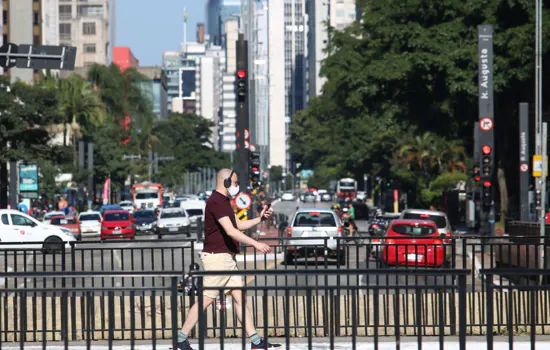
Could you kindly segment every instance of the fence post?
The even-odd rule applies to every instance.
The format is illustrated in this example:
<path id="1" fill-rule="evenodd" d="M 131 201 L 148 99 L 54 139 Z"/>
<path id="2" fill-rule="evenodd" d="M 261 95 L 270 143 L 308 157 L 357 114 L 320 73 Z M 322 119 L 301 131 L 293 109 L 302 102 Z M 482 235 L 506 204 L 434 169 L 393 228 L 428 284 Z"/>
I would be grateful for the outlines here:
<path id="1" fill-rule="evenodd" d="M 466 307 L 466 275 L 460 274 L 458 277 L 459 294 L 458 297 L 459 298 L 458 303 L 459 303 L 458 307 L 459 313 L 458 311 L 459 317 L 459 342 L 460 350 L 466 350 Z"/>
<path id="2" fill-rule="evenodd" d="M 19 337 L 20 343 L 20 348 L 24 350 L 24 344 L 26 339 L 27 319 L 27 295 L 25 291 L 23 291 L 20 295 L 20 339 Z"/>
<path id="3" fill-rule="evenodd" d="M 487 313 L 486 317 L 487 323 L 486 336 L 487 334 L 487 350 L 493 350 L 493 327 L 494 307 L 493 284 L 493 274 L 488 274 L 484 277 L 486 277 L 486 287 Z"/>
<path id="4" fill-rule="evenodd" d="M 113 349 L 114 332 L 115 326 L 115 322 L 114 318 L 115 313 L 114 306 L 114 292 L 109 290 L 108 295 L 108 328 L 109 326 L 108 335 L 108 346 L 109 350 Z"/>
<path id="5" fill-rule="evenodd" d="M 178 333 L 178 321 L 177 317 L 178 313 L 177 306 L 178 288 L 178 281 L 177 277 L 173 276 L 171 278 L 171 293 L 170 300 L 171 306 L 172 338 L 172 343 L 175 347 L 177 343 Z M 132 307 L 132 312 L 134 312 L 133 309 Z"/>
<path id="6" fill-rule="evenodd" d="M 207 325 L 203 322 L 205 322 L 203 294 L 203 281 L 202 276 L 198 276 L 197 279 L 198 301 L 198 317 L 199 339 L 199 350 L 204 350 L 205 332 L 205 328 Z"/>

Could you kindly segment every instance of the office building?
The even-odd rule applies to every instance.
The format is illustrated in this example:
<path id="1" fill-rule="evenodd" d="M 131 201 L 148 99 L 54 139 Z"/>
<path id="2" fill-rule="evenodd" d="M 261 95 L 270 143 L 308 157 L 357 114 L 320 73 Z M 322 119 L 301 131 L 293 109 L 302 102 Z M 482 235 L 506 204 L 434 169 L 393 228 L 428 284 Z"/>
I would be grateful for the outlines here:
<path id="1" fill-rule="evenodd" d="M 225 45 L 225 64 L 222 85 L 222 116 L 220 121 L 222 129 L 221 138 L 221 150 L 225 152 L 231 152 L 236 150 L 236 95 L 235 91 L 236 75 L 236 41 L 238 40 L 239 28 L 238 20 L 229 20 L 224 23 L 225 30 L 224 39 Z"/>
<path id="2" fill-rule="evenodd" d="M 167 78 L 162 67 L 137 67 L 136 70 L 151 80 L 139 82 L 139 85 L 144 96 L 148 98 L 152 105 L 153 111 L 158 117 L 158 118 L 163 120 L 168 118 L 167 93 Z"/>
<path id="3" fill-rule="evenodd" d="M 60 44 L 74 46 L 77 48 L 77 53 L 75 67 L 86 67 L 95 63 L 109 65 L 112 58 L 112 48 L 114 44 L 115 20 L 115 12 L 116 0 L 96 0 L 92 1 L 70 0 L 60 0 L 59 7 L 59 34 Z"/>
<path id="4" fill-rule="evenodd" d="M 305 107 L 307 100 L 307 76 L 306 72 L 307 42 L 307 28 L 305 8 L 305 0 L 269 1 L 268 19 L 269 95 L 269 142 L 270 166 L 276 165 L 285 167 L 288 171 L 292 171 L 293 165 L 288 150 L 288 138 L 290 125 L 294 114 Z M 281 18 L 284 18 L 284 25 L 281 25 Z"/>
<path id="5" fill-rule="evenodd" d="M 41 12 L 42 20 L 42 45 L 59 46 L 59 0 L 42 0 Z"/>
<path id="6" fill-rule="evenodd" d="M 133 54 L 129 47 L 113 47 L 113 63 L 119 66 L 122 72 L 123 71 L 131 67 L 139 67 L 139 61 Z"/>
<path id="7" fill-rule="evenodd" d="M 226 47 L 225 38 L 225 23 L 229 20 L 239 20 L 241 13 L 241 0 L 207 0 L 206 7 L 207 19 L 206 28 L 206 32 L 210 38 L 210 42 L 215 45 Z"/>
<path id="8" fill-rule="evenodd" d="M 323 61 L 326 57 L 325 50 L 329 41 L 327 25 L 329 25 L 336 30 L 342 30 L 354 22 L 357 18 L 357 10 L 355 0 L 325 0 L 321 1 L 313 0 L 307 0 L 308 26 L 309 26 L 308 37 L 308 67 L 309 65 L 308 80 L 309 84 L 308 88 L 310 97 L 320 96 L 326 79 L 320 76 L 321 66 Z"/>
<path id="9" fill-rule="evenodd" d="M 16 44 L 29 44 L 38 45 L 42 44 L 42 1 L 2 0 L 2 7 L 3 16 L 2 21 L 3 25 L 2 36 L 4 43 L 10 42 Z M 12 82 L 19 80 L 31 84 L 37 79 L 38 72 L 31 69 L 21 69 L 13 67 L 7 71 Z"/>

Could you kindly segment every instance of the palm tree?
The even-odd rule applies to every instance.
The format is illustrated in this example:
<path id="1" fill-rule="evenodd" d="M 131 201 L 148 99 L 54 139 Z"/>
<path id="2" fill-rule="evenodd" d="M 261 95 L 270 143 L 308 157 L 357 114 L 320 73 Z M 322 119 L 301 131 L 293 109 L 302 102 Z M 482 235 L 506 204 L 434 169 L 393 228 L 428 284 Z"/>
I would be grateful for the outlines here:
<path id="1" fill-rule="evenodd" d="M 434 145 L 436 138 L 431 132 L 425 132 L 423 135 L 414 137 L 410 142 L 402 146 L 399 151 L 399 156 L 401 159 L 404 166 L 408 168 L 415 163 L 426 175 L 436 166 L 437 160 L 437 153 L 434 149 Z"/>
<path id="2" fill-rule="evenodd" d="M 74 166 L 76 167 L 77 157 L 78 159 L 77 148 L 78 139 L 83 132 L 88 133 L 91 127 L 99 125 L 103 122 L 103 114 L 101 109 L 101 105 L 95 93 L 88 82 L 75 75 L 71 75 L 68 79 L 62 81 L 60 85 L 61 97 L 60 109 L 65 117 L 64 130 L 64 146 L 66 146 L 67 127 L 70 126 L 72 134 L 72 140 L 74 156 Z"/>

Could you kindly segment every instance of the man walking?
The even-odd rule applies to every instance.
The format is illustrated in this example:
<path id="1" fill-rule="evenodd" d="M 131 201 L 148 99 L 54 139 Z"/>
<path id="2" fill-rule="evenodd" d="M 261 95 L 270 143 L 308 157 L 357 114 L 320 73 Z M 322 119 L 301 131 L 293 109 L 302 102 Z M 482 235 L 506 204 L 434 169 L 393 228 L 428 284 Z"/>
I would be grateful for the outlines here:
<path id="1" fill-rule="evenodd" d="M 254 240 L 240 231 L 249 229 L 268 219 L 272 211 L 265 205 L 258 218 L 252 220 L 240 221 L 231 208 L 230 199 L 239 193 L 239 186 L 237 174 L 229 169 L 223 169 L 218 172 L 216 188 L 208 200 L 205 210 L 204 233 L 204 247 L 200 257 L 205 271 L 226 270 L 239 270 L 235 257 L 240 251 L 239 243 L 252 246 L 257 250 L 266 254 L 271 252 L 271 246 Z M 242 315 L 242 303 L 246 303 L 246 298 L 242 289 L 231 289 L 244 287 L 243 276 L 205 276 L 203 282 L 204 287 L 215 287 L 226 288 L 225 293 L 229 292 L 233 298 L 234 309 L 241 324 L 244 316 L 246 322 L 246 332 L 252 344 L 251 349 L 275 349 L 280 348 L 280 344 L 268 344 L 258 335 L 254 326 L 251 312 L 245 304 L 245 314 Z M 183 350 L 192 350 L 187 337 L 198 321 L 198 303 L 195 303 L 188 312 L 185 323 L 178 335 L 178 342 L 174 349 Z M 203 296 L 203 305 L 205 309 L 218 297 L 218 290 L 205 290 Z"/>

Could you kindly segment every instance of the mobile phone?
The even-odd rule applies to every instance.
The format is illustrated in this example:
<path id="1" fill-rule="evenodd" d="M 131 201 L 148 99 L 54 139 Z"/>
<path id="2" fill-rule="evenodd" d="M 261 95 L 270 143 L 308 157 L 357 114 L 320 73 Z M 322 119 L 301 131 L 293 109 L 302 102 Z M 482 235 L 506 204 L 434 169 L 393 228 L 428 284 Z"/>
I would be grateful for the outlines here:
<path id="1" fill-rule="evenodd" d="M 267 204 L 267 210 L 269 210 L 271 206 L 271 203 Z"/>

